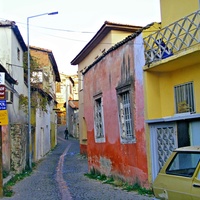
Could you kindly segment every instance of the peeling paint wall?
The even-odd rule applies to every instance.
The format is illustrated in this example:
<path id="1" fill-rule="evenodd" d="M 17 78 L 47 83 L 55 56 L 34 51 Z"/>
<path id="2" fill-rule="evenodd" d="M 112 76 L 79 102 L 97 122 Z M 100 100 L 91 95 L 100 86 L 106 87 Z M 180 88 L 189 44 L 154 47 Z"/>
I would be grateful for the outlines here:
<path id="1" fill-rule="evenodd" d="M 148 186 L 148 172 L 147 167 L 146 146 L 144 124 L 144 101 L 143 90 L 142 67 L 143 63 L 140 59 L 144 59 L 142 40 L 141 36 L 137 36 L 134 47 L 134 40 L 128 42 L 116 50 L 111 52 L 102 60 L 90 69 L 84 76 L 84 115 L 87 126 L 88 150 L 89 169 L 95 168 L 103 174 L 116 176 L 132 183 L 138 183 L 144 186 Z M 132 117 L 134 120 L 134 126 L 135 142 L 127 144 L 121 143 L 120 136 L 120 131 L 118 107 L 118 101 L 116 89 L 117 87 L 122 86 L 127 83 L 131 85 L 131 103 Z M 94 96 L 99 93 L 102 93 L 103 105 L 103 111 L 105 135 L 105 142 L 99 143 L 95 143 L 94 126 Z"/>

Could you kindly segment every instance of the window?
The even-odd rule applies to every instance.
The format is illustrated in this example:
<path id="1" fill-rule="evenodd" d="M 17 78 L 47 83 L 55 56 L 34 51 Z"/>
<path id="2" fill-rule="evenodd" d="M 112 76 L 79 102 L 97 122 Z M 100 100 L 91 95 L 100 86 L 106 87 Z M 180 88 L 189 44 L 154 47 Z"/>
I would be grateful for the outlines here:
<path id="1" fill-rule="evenodd" d="M 21 49 L 17 48 L 17 58 L 19 62 L 20 60 L 20 50 Z"/>
<path id="2" fill-rule="evenodd" d="M 175 99 L 176 113 L 193 112 L 195 112 L 194 100 L 193 83 L 194 82 L 191 82 L 187 83 L 175 86 L 174 89 L 175 95 Z"/>
<path id="3" fill-rule="evenodd" d="M 32 73 L 31 82 L 34 83 L 42 83 L 43 81 L 43 75 L 42 71 L 33 71 Z"/>
<path id="4" fill-rule="evenodd" d="M 185 152 L 179 152 L 172 161 L 166 171 L 167 174 L 175 175 L 179 176 L 192 177 L 197 166 L 199 162 L 200 156 L 200 154 L 199 153 Z"/>
<path id="5" fill-rule="evenodd" d="M 120 124 L 121 136 L 121 140 L 123 143 L 127 143 L 134 142 L 135 138 L 134 139 L 133 128 L 133 123 L 131 111 L 130 96 L 130 92 L 128 91 L 126 91 L 119 94 L 118 93 L 119 105 L 119 110 Z"/>
<path id="6" fill-rule="evenodd" d="M 94 114 L 94 118 L 95 134 L 95 141 L 98 142 L 105 142 L 104 127 L 103 114 L 103 110 L 102 97 L 97 97 L 96 99 L 95 97 Z"/>

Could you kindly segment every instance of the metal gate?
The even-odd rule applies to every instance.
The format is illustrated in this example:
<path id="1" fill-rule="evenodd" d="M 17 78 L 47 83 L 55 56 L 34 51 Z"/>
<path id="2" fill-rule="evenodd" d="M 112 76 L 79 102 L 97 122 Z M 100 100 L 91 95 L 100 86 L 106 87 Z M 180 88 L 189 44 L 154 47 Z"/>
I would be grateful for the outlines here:
<path id="1" fill-rule="evenodd" d="M 168 123 L 166 124 L 155 124 L 150 126 L 151 144 L 152 167 L 152 179 L 154 180 L 156 177 L 158 173 L 166 161 L 167 159 L 171 154 L 174 149 L 177 148 L 177 135 L 176 124 L 174 123 Z"/>

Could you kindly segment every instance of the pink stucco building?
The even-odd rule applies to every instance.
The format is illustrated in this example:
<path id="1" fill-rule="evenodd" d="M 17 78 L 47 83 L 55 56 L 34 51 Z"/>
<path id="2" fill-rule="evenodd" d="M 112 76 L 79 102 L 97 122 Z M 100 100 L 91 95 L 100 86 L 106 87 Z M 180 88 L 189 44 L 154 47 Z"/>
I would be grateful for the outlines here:
<path id="1" fill-rule="evenodd" d="M 143 84 L 143 72 L 142 68 L 144 65 L 144 57 L 143 42 L 141 34 L 142 28 L 138 31 L 137 31 L 112 47 L 83 71 L 84 87 L 84 114 L 87 130 L 87 141 L 88 139 L 87 151 L 90 170 L 94 169 L 108 176 L 113 176 L 118 177 L 130 183 L 137 183 L 145 187 L 149 185 L 148 178 L 148 174 L 144 120 L 144 107 Z"/>

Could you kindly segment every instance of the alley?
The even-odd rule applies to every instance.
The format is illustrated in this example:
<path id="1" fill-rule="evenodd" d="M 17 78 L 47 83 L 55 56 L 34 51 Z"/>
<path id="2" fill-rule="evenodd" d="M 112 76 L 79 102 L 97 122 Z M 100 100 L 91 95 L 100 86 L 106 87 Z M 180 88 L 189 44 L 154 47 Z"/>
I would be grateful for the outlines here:
<path id="1" fill-rule="evenodd" d="M 83 175 L 88 172 L 87 159 L 79 154 L 79 144 L 78 140 L 73 139 L 69 137 L 69 140 L 64 140 L 64 135 L 63 133 L 64 127 L 58 127 L 58 143 L 57 147 L 44 158 L 37 166 L 32 175 L 17 183 L 13 188 L 14 193 L 13 197 L 5 197 L 1 199 L 16 200 L 73 200 L 113 200 L 111 199 L 120 200 L 122 199 L 127 200 L 149 200 L 154 198 L 152 198 L 138 195 L 132 192 L 127 192 L 120 189 L 107 184 L 103 184 L 95 180 L 89 179 Z"/>

